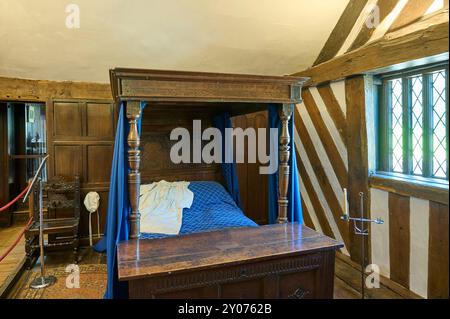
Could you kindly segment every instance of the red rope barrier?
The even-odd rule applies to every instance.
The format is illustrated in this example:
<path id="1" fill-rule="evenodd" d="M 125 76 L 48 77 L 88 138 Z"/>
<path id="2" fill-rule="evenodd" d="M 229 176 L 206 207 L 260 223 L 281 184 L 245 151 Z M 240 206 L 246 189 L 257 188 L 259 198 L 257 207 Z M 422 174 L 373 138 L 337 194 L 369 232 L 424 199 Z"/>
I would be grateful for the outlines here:
<path id="1" fill-rule="evenodd" d="M 4 206 L 0 208 L 0 212 L 2 212 L 6 210 L 18 200 L 26 193 L 30 186 L 29 183 L 26 188 L 15 198 L 10 202 Z"/>
<path id="2" fill-rule="evenodd" d="M 24 234 L 29 225 L 31 224 L 33 219 L 31 217 L 28 222 L 19 235 L 13 244 L 9 247 L 7 249 L 0 257 L 0 262 L 15 248 Z"/>

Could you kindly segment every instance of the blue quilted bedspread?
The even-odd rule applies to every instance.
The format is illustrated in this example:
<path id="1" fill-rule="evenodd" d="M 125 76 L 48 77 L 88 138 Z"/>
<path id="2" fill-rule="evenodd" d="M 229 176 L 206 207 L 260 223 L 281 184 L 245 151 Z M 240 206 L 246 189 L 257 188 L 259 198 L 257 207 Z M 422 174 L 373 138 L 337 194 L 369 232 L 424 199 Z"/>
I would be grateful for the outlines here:
<path id="1" fill-rule="evenodd" d="M 202 181 L 200 182 L 191 182 L 188 188 L 194 193 L 194 198 L 192 206 L 183 210 L 183 219 L 180 234 L 185 234 L 211 231 L 225 228 L 248 227 L 254 227 L 259 226 L 254 222 L 245 216 L 239 207 L 235 203 L 223 186 L 216 182 Z M 142 239 L 161 238 L 167 237 L 170 235 L 150 233 L 141 233 Z"/>

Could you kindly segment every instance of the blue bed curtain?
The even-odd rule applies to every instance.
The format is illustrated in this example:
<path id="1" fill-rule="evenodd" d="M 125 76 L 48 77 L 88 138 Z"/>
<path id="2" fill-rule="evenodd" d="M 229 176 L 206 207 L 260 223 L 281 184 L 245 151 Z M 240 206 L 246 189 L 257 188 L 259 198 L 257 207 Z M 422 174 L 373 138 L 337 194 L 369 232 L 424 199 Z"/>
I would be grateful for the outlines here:
<path id="1" fill-rule="evenodd" d="M 128 298 L 128 290 L 127 283 L 119 282 L 118 279 L 116 259 L 116 247 L 119 242 L 128 239 L 129 233 L 129 229 L 128 218 L 131 211 L 128 194 L 128 182 L 127 182 L 129 166 L 128 165 L 128 153 L 127 138 L 129 130 L 129 126 L 128 121 L 125 115 L 125 107 L 122 103 L 120 107 L 116 131 L 114 150 L 111 172 L 109 196 L 108 201 L 107 218 L 104 231 L 104 237 L 93 247 L 97 252 L 107 252 L 107 287 L 104 298 L 111 299 Z M 140 120 L 138 126 L 140 131 Z M 145 106 L 141 104 L 141 109 Z"/>
<path id="2" fill-rule="evenodd" d="M 236 167 L 236 163 L 234 161 L 231 163 L 226 163 L 225 158 L 226 158 L 225 147 L 225 143 L 226 142 L 222 141 L 222 161 L 221 166 L 222 172 L 225 182 L 226 187 L 233 199 L 240 208 L 241 206 L 240 197 Z M 213 121 L 213 125 L 220 130 L 223 140 L 226 136 L 225 131 L 226 128 L 233 128 L 232 124 L 231 119 L 228 113 L 225 112 L 221 114 L 214 117 Z"/>
<path id="3" fill-rule="evenodd" d="M 294 126 L 293 115 L 288 126 L 291 139 L 290 145 L 291 155 L 289 160 L 290 170 L 290 177 L 288 191 L 288 197 L 289 201 L 287 218 L 291 222 L 296 222 L 303 223 L 301 203 L 301 199 L 296 160 L 294 137 Z M 278 170 L 277 172 L 268 176 L 268 182 L 269 188 L 268 192 L 269 222 L 271 224 L 275 223 L 278 216 Z M 278 128 L 279 134 L 281 134 L 281 122 L 278 111 L 279 107 L 271 104 L 268 108 L 268 128 Z"/>

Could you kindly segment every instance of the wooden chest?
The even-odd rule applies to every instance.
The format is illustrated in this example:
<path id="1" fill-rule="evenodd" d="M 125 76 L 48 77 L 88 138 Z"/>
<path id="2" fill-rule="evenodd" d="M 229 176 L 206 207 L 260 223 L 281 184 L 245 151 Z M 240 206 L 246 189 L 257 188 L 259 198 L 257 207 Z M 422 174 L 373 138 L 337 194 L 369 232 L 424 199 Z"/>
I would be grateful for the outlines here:
<path id="1" fill-rule="evenodd" d="M 333 298 L 334 263 L 335 251 L 343 244 L 296 223 L 289 223 L 249 228 L 231 229 L 152 240 L 132 240 L 120 243 L 118 247 L 118 275 L 120 281 L 129 281 L 129 298 L 322 298 Z"/>

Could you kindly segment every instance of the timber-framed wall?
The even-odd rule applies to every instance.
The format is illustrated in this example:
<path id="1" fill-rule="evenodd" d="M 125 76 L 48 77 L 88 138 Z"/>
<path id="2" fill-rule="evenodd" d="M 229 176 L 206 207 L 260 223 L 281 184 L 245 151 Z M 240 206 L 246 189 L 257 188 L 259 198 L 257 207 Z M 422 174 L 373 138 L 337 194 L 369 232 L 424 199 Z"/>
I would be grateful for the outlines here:
<path id="1" fill-rule="evenodd" d="M 311 77 L 303 91 L 303 103 L 295 111 L 297 129 L 296 136 L 297 154 L 304 164 L 299 167 L 303 196 L 303 207 L 307 224 L 322 232 L 345 242 L 344 254 L 348 253 L 353 261 L 360 261 L 359 237 L 355 237 L 348 224 L 338 219 L 342 212 L 342 188 L 349 188 L 349 205 L 351 215 L 359 214 L 359 191 L 365 192 L 367 206 L 365 210 L 367 216 L 384 218 L 386 222 L 384 227 L 371 226 L 371 237 L 366 239 L 365 246 L 370 248 L 366 264 L 374 263 L 380 266 L 382 275 L 422 297 L 435 298 L 448 298 L 448 189 L 419 189 L 410 185 L 390 188 L 392 183 L 371 174 L 373 170 L 374 148 L 372 141 L 374 126 L 373 74 L 429 63 L 448 60 L 448 0 L 440 11 L 424 15 L 431 3 L 425 1 L 405 6 L 390 26 L 382 21 L 398 5 L 398 1 L 379 1 L 384 35 L 363 25 L 353 36 L 330 39 L 312 68 L 293 74 Z M 338 24 L 335 30 L 351 30 L 358 19 L 349 9 L 346 16 Z M 367 1 L 351 0 L 349 6 L 363 14 Z"/>

